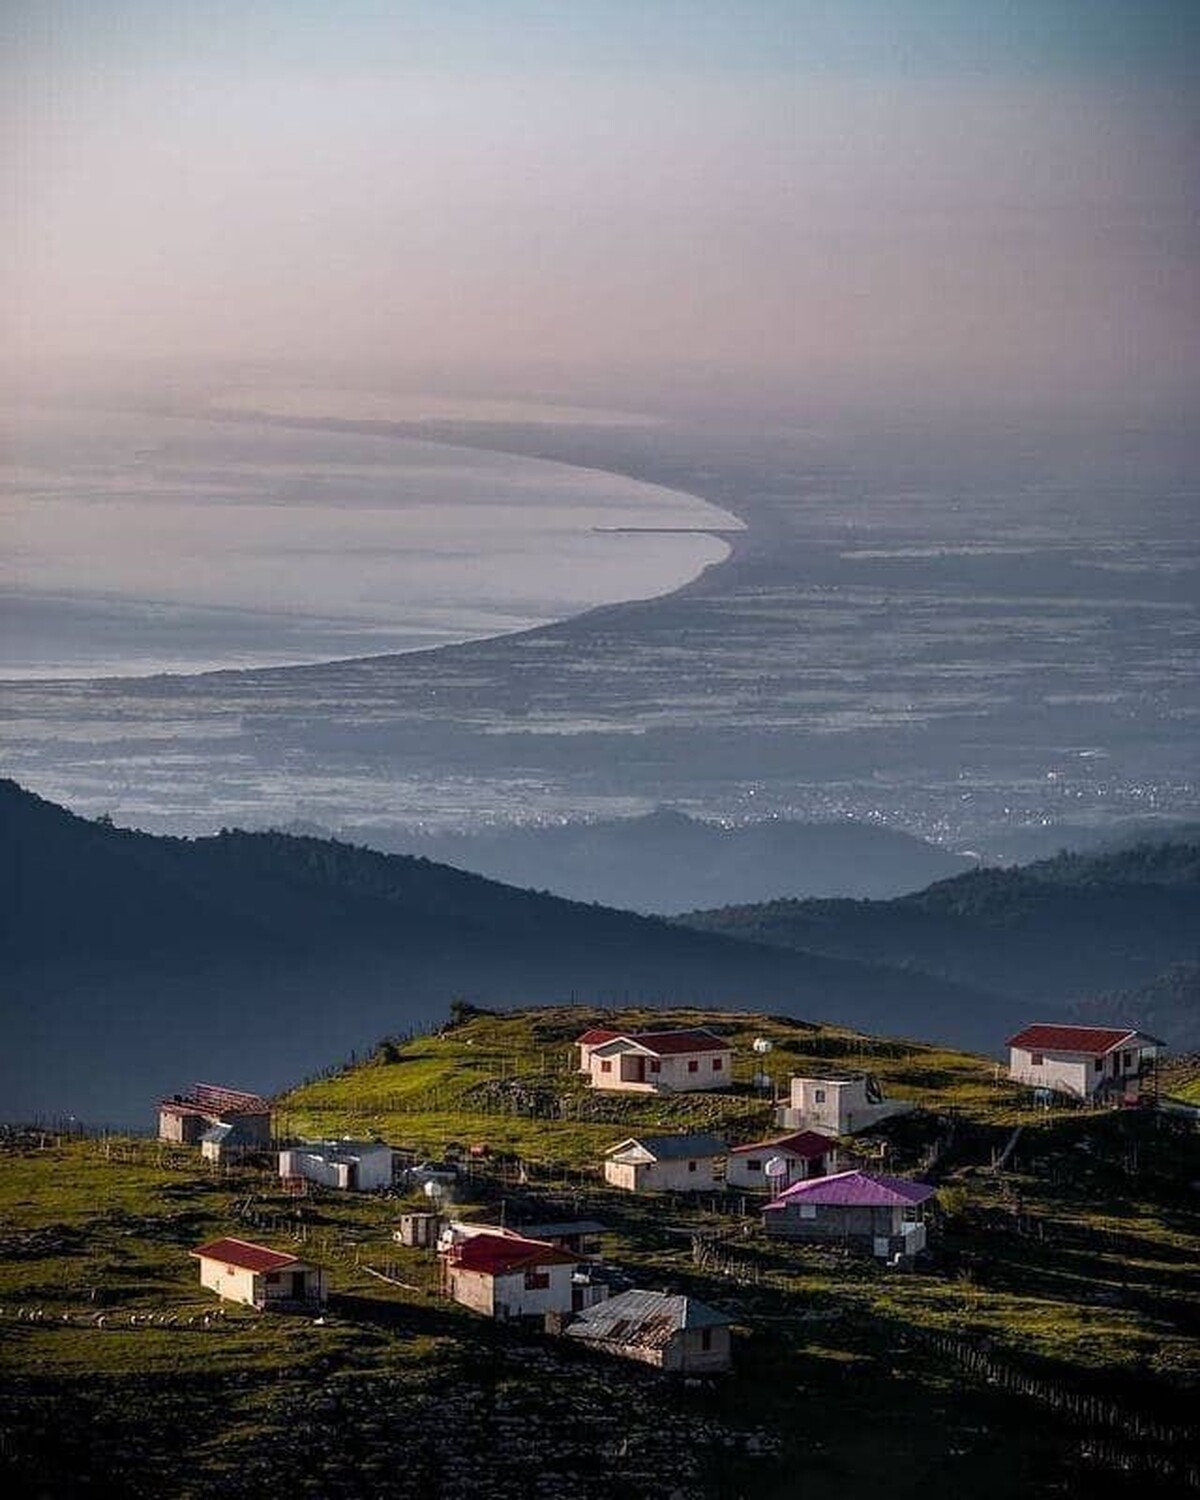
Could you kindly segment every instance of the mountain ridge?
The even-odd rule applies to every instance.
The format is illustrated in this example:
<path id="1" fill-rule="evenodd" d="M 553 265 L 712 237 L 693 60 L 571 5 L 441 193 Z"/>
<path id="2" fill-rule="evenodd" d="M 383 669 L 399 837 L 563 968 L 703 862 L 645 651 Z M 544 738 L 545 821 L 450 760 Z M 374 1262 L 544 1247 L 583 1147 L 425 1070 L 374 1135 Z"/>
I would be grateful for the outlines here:
<path id="1" fill-rule="evenodd" d="M 355 828 L 355 837 L 382 851 L 423 856 L 512 884 L 535 885 L 574 900 L 594 901 L 647 913 L 663 914 L 668 893 L 678 909 L 761 901 L 786 893 L 795 897 L 818 896 L 883 897 L 921 888 L 933 880 L 973 868 L 976 861 L 905 832 L 849 819 L 818 822 L 773 817 L 728 826 L 694 817 L 668 805 L 638 816 L 492 828 L 462 832 L 431 832 L 372 826 Z"/>
<path id="2" fill-rule="evenodd" d="M 676 920 L 699 929 L 834 956 L 849 954 L 886 965 L 903 966 L 947 979 L 964 979 L 1031 1007 L 1065 1009 L 1107 996 L 1137 992 L 1173 965 L 1194 963 L 1200 955 L 1200 843 L 1154 842 L 1088 854 L 1065 854 L 1016 869 L 982 869 L 941 881 L 923 891 L 885 901 L 782 901 L 682 915 Z M 1183 1044 L 1196 1028 L 1195 1020 L 1184 1010 L 1176 1043 Z"/>
<path id="3" fill-rule="evenodd" d="M 392 1032 L 431 1021 L 455 996 L 504 1008 L 580 997 L 592 1003 L 747 1004 L 894 1033 L 925 1033 L 983 1047 L 997 1045 L 1017 1017 L 1009 1005 L 975 988 L 839 958 L 795 953 L 685 929 L 666 921 L 515 889 L 445 866 L 326 841 L 233 831 L 198 839 L 164 838 L 85 820 L 8 782 L 0 783 L 0 825 L 6 853 L 0 872 L 0 940 L 11 1046 L 0 1061 L 0 1086 L 10 1118 L 57 1112 L 127 1121 L 141 1116 L 157 1094 L 207 1074 L 270 1089 Z"/>

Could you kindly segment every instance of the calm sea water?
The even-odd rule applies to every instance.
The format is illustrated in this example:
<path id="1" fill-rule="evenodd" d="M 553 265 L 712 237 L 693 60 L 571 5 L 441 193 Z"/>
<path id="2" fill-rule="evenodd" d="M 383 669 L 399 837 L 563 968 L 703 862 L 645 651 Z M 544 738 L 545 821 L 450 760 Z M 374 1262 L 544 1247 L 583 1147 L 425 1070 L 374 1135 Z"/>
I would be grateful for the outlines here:
<path id="1" fill-rule="evenodd" d="M 310 662 L 412 650 L 521 630 L 601 605 L 672 591 L 727 553 L 726 543 L 702 529 L 738 527 L 734 517 L 690 495 L 604 473 L 561 464 L 427 442 L 111 412 L 26 407 L 0 413 L 0 534 L 0 678 L 17 679 L 143 674 Z"/>

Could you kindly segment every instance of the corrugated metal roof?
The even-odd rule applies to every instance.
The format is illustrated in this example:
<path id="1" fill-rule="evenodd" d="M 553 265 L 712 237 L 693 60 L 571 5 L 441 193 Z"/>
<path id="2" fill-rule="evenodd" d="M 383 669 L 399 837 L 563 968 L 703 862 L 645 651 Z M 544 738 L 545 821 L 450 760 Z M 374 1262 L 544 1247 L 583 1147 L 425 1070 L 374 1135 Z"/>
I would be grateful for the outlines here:
<path id="1" fill-rule="evenodd" d="M 259 1096 L 244 1091 L 206 1084 L 195 1084 L 189 1094 L 166 1097 L 160 1100 L 160 1109 L 170 1114 L 183 1115 L 199 1114 L 221 1116 L 244 1114 L 257 1115 L 270 1114 L 270 1104 Z"/>
<path id="2" fill-rule="evenodd" d="M 764 1154 L 775 1153 L 789 1154 L 807 1160 L 821 1157 L 834 1148 L 835 1141 L 831 1138 L 814 1131 L 802 1131 L 771 1140 L 730 1148 L 729 1155 L 741 1155 L 756 1152 Z"/>
<path id="3" fill-rule="evenodd" d="M 726 1143 L 717 1136 L 708 1134 L 672 1136 L 646 1136 L 629 1138 L 608 1149 L 605 1154 L 609 1156 L 633 1146 L 641 1147 L 656 1160 L 672 1160 L 724 1156 L 729 1152 Z"/>
<path id="4" fill-rule="evenodd" d="M 231 1237 L 227 1237 L 210 1242 L 189 1252 L 191 1256 L 217 1261 L 257 1273 L 279 1270 L 287 1266 L 299 1263 L 297 1256 Z"/>
<path id="5" fill-rule="evenodd" d="M 304 1141 L 287 1149 L 316 1158 L 331 1164 L 339 1162 L 352 1163 L 364 1157 L 386 1151 L 390 1153 L 392 1148 L 383 1143 L 375 1141 L 367 1142 L 347 1138 L 338 1140 Z"/>
<path id="6" fill-rule="evenodd" d="M 691 1297 L 637 1289 L 615 1296 L 580 1313 L 577 1321 L 568 1326 L 565 1333 L 575 1338 L 651 1348 L 661 1348 L 677 1333 L 686 1329 L 707 1328 L 731 1325 L 733 1318 Z"/>
<path id="7" fill-rule="evenodd" d="M 1062 1024 L 1033 1024 L 1009 1039 L 1008 1045 L 1030 1050 L 1047 1051 L 1071 1051 L 1085 1053 L 1091 1056 L 1104 1054 L 1117 1049 L 1127 1042 L 1137 1042 L 1159 1046 L 1165 1045 L 1153 1037 L 1128 1028 L 1115 1028 Z"/>
<path id="8" fill-rule="evenodd" d="M 891 1207 L 920 1204 L 936 1193 L 933 1186 L 915 1181 L 856 1170 L 821 1178 L 810 1179 L 794 1184 L 767 1206 L 765 1211 L 784 1209 L 799 1202 L 839 1206 Z"/>

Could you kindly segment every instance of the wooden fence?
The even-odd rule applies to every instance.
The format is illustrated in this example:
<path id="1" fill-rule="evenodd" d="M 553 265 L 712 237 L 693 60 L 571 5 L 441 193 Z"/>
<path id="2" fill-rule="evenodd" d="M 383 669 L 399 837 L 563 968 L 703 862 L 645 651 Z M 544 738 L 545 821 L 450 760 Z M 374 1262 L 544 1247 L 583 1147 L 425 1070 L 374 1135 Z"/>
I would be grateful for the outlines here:
<path id="1" fill-rule="evenodd" d="M 913 1329 L 919 1339 L 971 1375 L 1004 1391 L 1031 1399 L 1080 1427 L 1101 1431 L 1081 1444 L 1083 1455 L 1110 1467 L 1159 1475 L 1187 1488 L 1200 1490 L 1200 1429 L 1173 1424 L 1125 1407 L 1107 1397 L 1079 1390 L 1065 1382 L 1036 1375 L 999 1358 L 995 1352 L 954 1334 L 928 1329 Z"/>

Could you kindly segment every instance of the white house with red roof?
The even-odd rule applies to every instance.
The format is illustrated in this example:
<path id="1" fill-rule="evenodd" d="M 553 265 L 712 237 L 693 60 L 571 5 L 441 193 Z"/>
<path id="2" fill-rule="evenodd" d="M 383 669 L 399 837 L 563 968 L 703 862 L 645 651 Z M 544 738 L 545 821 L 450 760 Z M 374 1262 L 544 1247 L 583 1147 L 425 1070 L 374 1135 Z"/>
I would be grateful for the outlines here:
<path id="1" fill-rule="evenodd" d="M 838 1155 L 835 1141 L 828 1136 L 812 1131 L 801 1131 L 769 1140 L 728 1148 L 725 1177 L 728 1187 L 771 1190 L 777 1194 L 795 1182 L 828 1175 L 837 1170 Z"/>
<path id="2" fill-rule="evenodd" d="M 575 1296 L 573 1277 L 582 1257 L 552 1244 L 529 1239 L 496 1227 L 453 1240 L 441 1251 L 443 1290 L 455 1301 L 481 1314 L 503 1320 L 571 1313 Z"/>
<path id="3" fill-rule="evenodd" d="M 324 1304 L 326 1292 L 323 1270 L 292 1254 L 232 1237 L 226 1237 L 208 1243 L 188 1252 L 199 1261 L 200 1285 L 216 1292 L 221 1299 L 240 1303 L 262 1310 L 310 1310 Z"/>
<path id="4" fill-rule="evenodd" d="M 1165 1043 L 1144 1033 L 1130 1028 L 1051 1024 L 1033 1024 L 1009 1039 L 1010 1058 L 1009 1075 L 1014 1082 L 1064 1093 L 1086 1101 L 1105 1094 L 1138 1093 L 1140 1078 L 1153 1064 Z"/>
<path id="5" fill-rule="evenodd" d="M 579 1071 L 588 1075 L 592 1086 L 600 1090 L 648 1093 L 698 1091 L 728 1088 L 732 1085 L 733 1049 L 729 1041 L 704 1028 L 640 1032 L 612 1032 L 597 1028 L 584 1033 L 577 1041 L 581 1055 Z"/>
<path id="6" fill-rule="evenodd" d="M 575 1045 L 580 1048 L 580 1061 L 578 1071 L 584 1074 L 590 1074 L 590 1056 L 593 1049 L 622 1036 L 621 1032 L 604 1028 L 590 1028 L 576 1039 Z"/>

